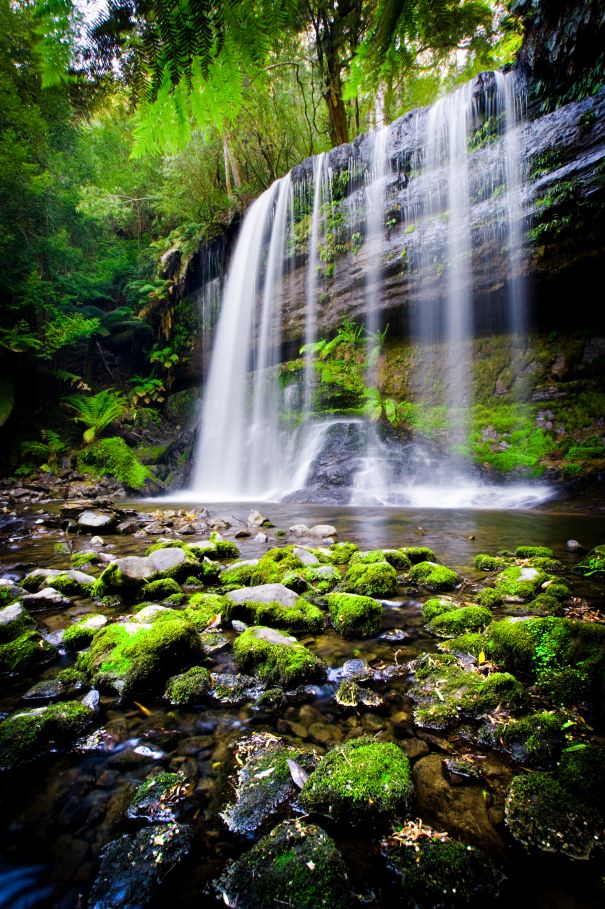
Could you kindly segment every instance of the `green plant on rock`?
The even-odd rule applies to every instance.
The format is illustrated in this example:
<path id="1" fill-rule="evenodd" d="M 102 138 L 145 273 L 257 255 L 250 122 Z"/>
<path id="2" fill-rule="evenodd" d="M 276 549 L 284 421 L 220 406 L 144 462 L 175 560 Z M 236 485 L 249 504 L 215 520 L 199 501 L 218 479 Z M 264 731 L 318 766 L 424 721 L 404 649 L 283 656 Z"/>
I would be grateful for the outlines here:
<path id="1" fill-rule="evenodd" d="M 79 452 L 77 456 L 77 467 L 83 473 L 98 477 L 111 477 L 123 483 L 134 490 L 142 489 L 147 479 L 151 478 L 152 474 L 148 467 L 142 464 L 136 455 L 123 439 L 119 437 L 112 437 L 96 441 Z"/>
<path id="2" fill-rule="evenodd" d="M 141 403 L 148 405 L 154 403 L 163 403 L 165 399 L 165 386 L 162 380 L 151 376 L 147 377 L 136 376 L 130 379 L 135 386 L 131 392 L 130 397 L 132 404 L 136 406 Z"/>
<path id="3" fill-rule="evenodd" d="M 87 427 L 83 435 L 84 441 L 88 444 L 92 443 L 104 429 L 126 414 L 127 404 L 125 397 L 119 392 L 110 388 L 91 396 L 76 394 L 67 396 L 65 400 L 69 408 L 75 412 L 74 421 L 82 423 Z"/>

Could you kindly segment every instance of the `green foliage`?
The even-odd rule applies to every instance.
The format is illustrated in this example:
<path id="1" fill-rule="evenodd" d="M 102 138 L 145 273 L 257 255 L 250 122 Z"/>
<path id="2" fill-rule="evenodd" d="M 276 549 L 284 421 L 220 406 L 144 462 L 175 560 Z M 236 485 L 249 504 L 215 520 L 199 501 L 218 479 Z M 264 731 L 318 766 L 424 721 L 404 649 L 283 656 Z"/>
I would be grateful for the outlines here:
<path id="1" fill-rule="evenodd" d="M 163 381 L 153 377 L 147 377 L 135 376 L 129 380 L 136 386 L 132 390 L 130 398 L 132 403 L 135 406 L 141 403 L 146 405 L 164 402 L 166 389 Z"/>
<path id="2" fill-rule="evenodd" d="M 44 429 L 40 431 L 41 441 L 27 441 L 22 443 L 21 447 L 23 454 L 33 456 L 43 469 L 53 471 L 57 469 L 60 457 L 67 449 L 67 445 L 63 442 L 58 433 L 52 430 Z"/>
<path id="3" fill-rule="evenodd" d="M 82 472 L 98 477 L 111 477 L 123 483 L 128 487 L 135 490 L 142 489 L 147 479 L 153 476 L 151 471 L 140 462 L 136 455 L 121 437 L 102 439 L 91 444 L 79 452 L 77 458 L 78 469 Z"/>
<path id="4" fill-rule="evenodd" d="M 98 433 L 123 416 L 126 412 L 127 404 L 126 400 L 122 394 L 112 389 L 105 389 L 95 395 L 90 396 L 80 395 L 71 395 L 65 398 L 67 405 L 75 412 L 74 421 L 84 423 L 87 428 L 83 434 L 84 440 L 88 445 L 94 441 Z"/>

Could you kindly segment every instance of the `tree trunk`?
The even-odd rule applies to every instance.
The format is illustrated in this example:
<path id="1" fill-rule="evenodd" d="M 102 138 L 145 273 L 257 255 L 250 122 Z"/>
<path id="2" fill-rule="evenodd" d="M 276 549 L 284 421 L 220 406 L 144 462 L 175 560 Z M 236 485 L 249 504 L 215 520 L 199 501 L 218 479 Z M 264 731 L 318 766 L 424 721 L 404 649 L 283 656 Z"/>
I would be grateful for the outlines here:
<path id="1" fill-rule="evenodd" d="M 346 110 L 342 95 L 342 85 L 340 75 L 340 66 L 336 60 L 328 60 L 328 70 L 324 97 L 328 109 L 331 141 L 334 146 L 349 142 L 349 135 Z"/>

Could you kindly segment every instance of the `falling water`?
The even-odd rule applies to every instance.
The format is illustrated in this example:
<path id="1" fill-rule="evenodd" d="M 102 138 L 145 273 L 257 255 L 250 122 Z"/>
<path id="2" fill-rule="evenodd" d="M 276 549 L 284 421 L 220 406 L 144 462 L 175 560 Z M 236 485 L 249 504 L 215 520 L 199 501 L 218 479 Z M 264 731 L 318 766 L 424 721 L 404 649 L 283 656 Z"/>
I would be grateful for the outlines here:
<path id="1" fill-rule="evenodd" d="M 398 177 L 392 176 L 387 149 L 393 132 L 385 126 L 371 133 L 369 161 L 361 188 L 359 145 L 352 146 L 347 168 L 348 188 L 344 200 L 332 200 L 332 154 L 322 154 L 313 161 L 313 178 L 293 187 L 291 175 L 281 178 L 253 204 L 245 217 L 227 279 L 203 404 L 201 437 L 193 493 L 206 500 L 301 498 L 319 496 L 321 501 L 448 507 L 507 507 L 532 504 L 548 496 L 530 486 L 492 488 L 475 479 L 461 460 L 449 459 L 427 444 L 383 440 L 372 423 L 359 417 L 314 415 L 312 403 L 316 374 L 312 355 L 307 357 L 302 382 L 280 389 L 278 379 L 285 305 L 284 269 L 294 262 L 295 196 L 301 218 L 310 216 L 304 291 L 304 343 L 315 343 L 322 314 L 317 300 L 330 289 L 330 272 L 320 269 L 319 250 L 324 233 L 334 246 L 346 239 L 325 216 L 326 204 L 347 223 L 348 240 L 366 233 L 361 255 L 368 362 L 366 382 L 370 388 L 380 389 L 376 359 L 369 356 L 381 324 L 387 213 L 399 188 Z M 456 444 L 467 441 L 472 400 L 472 341 L 478 315 L 473 294 L 474 269 L 490 270 L 489 255 L 508 257 L 508 316 L 494 331 L 504 328 L 511 339 L 511 357 L 525 345 L 526 327 L 522 231 L 524 179 L 519 114 L 512 76 L 497 74 L 494 80 L 468 84 L 416 116 L 418 148 L 409 160 L 415 175 L 400 199 L 407 225 L 417 236 L 409 261 L 410 281 L 415 287 L 411 321 L 411 343 L 422 351 L 415 377 L 417 401 L 441 405 L 452 421 L 447 433 Z"/>
<path id="2" fill-rule="evenodd" d="M 327 170 L 326 153 L 322 153 L 314 159 L 313 205 L 311 227 L 309 237 L 309 252 L 307 270 L 307 281 L 305 305 L 305 327 L 304 342 L 306 346 L 312 345 L 317 339 L 317 274 L 319 262 L 318 250 L 320 237 L 321 205 L 322 200 L 326 194 Z M 315 358 L 310 350 L 306 354 L 305 363 L 303 404 L 303 413 L 309 415 L 311 411 L 311 400 L 314 377 Z"/>

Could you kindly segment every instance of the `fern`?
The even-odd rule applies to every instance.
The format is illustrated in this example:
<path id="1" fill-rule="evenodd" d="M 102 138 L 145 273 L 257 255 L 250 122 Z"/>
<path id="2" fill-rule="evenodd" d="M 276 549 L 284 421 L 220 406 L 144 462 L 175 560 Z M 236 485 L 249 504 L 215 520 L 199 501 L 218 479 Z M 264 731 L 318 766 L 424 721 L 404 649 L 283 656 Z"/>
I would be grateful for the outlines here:
<path id="1" fill-rule="evenodd" d="M 123 416 L 127 408 L 127 401 L 122 394 L 111 389 L 106 389 L 92 396 L 78 395 L 69 395 L 64 399 L 68 407 L 77 413 L 73 418 L 76 422 L 84 423 L 87 427 L 83 435 L 84 441 L 88 444 L 92 443 L 102 430 Z"/>

